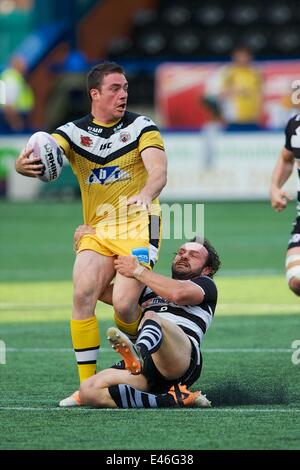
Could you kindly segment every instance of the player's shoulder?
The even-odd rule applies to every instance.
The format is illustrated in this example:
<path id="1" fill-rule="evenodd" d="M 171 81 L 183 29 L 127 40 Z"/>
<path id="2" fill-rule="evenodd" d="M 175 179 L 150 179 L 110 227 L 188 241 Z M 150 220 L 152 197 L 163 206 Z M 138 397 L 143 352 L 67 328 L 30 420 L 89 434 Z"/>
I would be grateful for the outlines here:
<path id="1" fill-rule="evenodd" d="M 132 124 L 136 127 L 140 129 L 147 128 L 151 127 L 157 129 L 157 127 L 154 121 L 149 117 L 145 115 L 140 114 L 128 111 L 127 110 L 123 118 L 124 128 L 126 125 L 126 127 Z"/>
<path id="2" fill-rule="evenodd" d="M 191 279 L 192 282 L 198 285 L 204 289 L 204 291 L 208 291 L 212 294 L 216 294 L 217 296 L 217 287 L 214 281 L 211 277 L 203 275 L 198 276 L 198 277 Z"/>
<path id="3" fill-rule="evenodd" d="M 288 121 L 286 125 L 286 130 L 293 129 L 296 127 L 300 126 L 300 113 L 296 113 L 298 114 L 293 115 Z"/>
<path id="4" fill-rule="evenodd" d="M 73 133 L 74 129 L 88 130 L 89 125 L 91 124 L 91 119 L 92 121 L 91 115 L 87 115 L 83 117 L 72 121 L 70 121 L 58 127 L 54 133 L 58 130 L 61 131 L 65 132 L 67 134 Z"/>

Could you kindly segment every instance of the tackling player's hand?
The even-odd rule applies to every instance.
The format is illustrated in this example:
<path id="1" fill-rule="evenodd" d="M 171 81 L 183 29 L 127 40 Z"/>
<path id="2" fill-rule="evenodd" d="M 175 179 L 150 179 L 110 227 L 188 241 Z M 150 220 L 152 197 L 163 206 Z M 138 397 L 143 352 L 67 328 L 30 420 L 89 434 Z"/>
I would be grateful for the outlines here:
<path id="1" fill-rule="evenodd" d="M 117 271 L 124 276 L 130 278 L 134 278 L 134 274 L 133 273 L 135 269 L 139 266 L 139 263 L 136 257 L 132 256 L 119 256 L 114 260 L 114 264 L 116 271 Z"/>
<path id="2" fill-rule="evenodd" d="M 129 197 L 127 202 L 127 206 L 135 204 L 137 206 L 139 206 L 147 210 L 148 211 L 150 211 L 151 207 L 152 200 L 150 196 L 142 195 L 144 194 L 140 193 L 139 194 Z"/>
<path id="3" fill-rule="evenodd" d="M 30 159 L 29 158 L 34 149 L 23 150 L 20 154 L 15 163 L 15 167 L 16 171 L 24 176 L 32 177 L 36 177 L 43 174 L 44 166 L 41 161 L 38 157 L 34 157 Z"/>
<path id="4" fill-rule="evenodd" d="M 78 245 L 78 244 L 80 240 L 82 237 L 83 236 L 87 234 L 95 234 L 96 232 L 96 230 L 91 226 L 87 224 L 82 224 L 77 227 L 74 234 L 74 250 L 76 253 Z"/>
<path id="5" fill-rule="evenodd" d="M 276 188 L 273 188 L 271 192 L 271 204 L 275 211 L 280 212 L 284 210 L 286 208 L 288 201 L 292 200 L 292 197 L 285 192 L 284 190 Z"/>

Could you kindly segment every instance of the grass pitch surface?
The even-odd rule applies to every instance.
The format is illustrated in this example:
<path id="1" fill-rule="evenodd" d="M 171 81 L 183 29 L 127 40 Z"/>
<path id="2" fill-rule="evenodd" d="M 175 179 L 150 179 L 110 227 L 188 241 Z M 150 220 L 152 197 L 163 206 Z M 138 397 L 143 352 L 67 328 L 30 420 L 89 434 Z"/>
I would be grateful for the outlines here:
<path id="1" fill-rule="evenodd" d="M 293 342 L 300 339 L 299 326 L 299 299 L 287 290 L 283 269 L 285 249 L 294 213 L 292 207 L 284 214 L 274 214 L 267 203 L 211 203 L 206 205 L 206 234 L 220 251 L 223 267 L 216 279 L 219 289 L 219 304 L 212 327 L 207 333 L 203 347 L 204 367 L 200 380 L 193 388 L 200 388 L 213 403 L 213 409 L 135 410 L 59 409 L 57 402 L 77 387 L 77 373 L 69 335 L 69 322 L 72 296 L 71 275 L 73 259 L 72 246 L 72 231 L 81 221 L 80 204 L 1 204 L 0 206 L 1 221 L 0 316 L 0 339 L 6 343 L 6 364 L 0 364 L 0 449 L 179 449 L 300 449 L 299 419 L 300 415 L 300 365 L 292 364 Z M 103 345 L 98 368 L 110 366 L 118 357 L 105 341 L 105 329 L 112 324 L 112 310 L 99 304 L 97 310 Z M 167 274 L 172 254 L 181 241 L 163 241 L 158 271 Z"/>

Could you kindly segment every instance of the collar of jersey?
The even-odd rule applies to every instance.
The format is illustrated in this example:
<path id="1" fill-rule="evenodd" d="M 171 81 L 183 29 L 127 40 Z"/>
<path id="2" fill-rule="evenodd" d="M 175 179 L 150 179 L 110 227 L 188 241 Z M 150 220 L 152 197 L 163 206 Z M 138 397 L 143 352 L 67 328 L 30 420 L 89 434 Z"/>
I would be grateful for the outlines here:
<path id="1" fill-rule="evenodd" d="M 95 124 L 99 126 L 109 128 L 114 126 L 120 122 L 122 118 L 119 119 L 111 123 L 107 124 L 108 123 L 103 123 L 99 121 L 97 121 L 92 115 L 92 120 L 93 124 Z"/>

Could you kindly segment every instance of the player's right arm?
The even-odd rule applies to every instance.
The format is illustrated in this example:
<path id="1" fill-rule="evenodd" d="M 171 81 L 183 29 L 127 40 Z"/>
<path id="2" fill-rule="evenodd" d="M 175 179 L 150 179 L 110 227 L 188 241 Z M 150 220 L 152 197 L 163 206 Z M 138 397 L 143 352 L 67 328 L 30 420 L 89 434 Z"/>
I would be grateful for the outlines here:
<path id="1" fill-rule="evenodd" d="M 51 134 L 51 135 L 56 141 L 62 150 L 65 156 L 69 159 L 70 147 L 70 142 L 68 134 L 62 131 L 61 128 L 58 128 L 58 129 Z M 62 128 L 64 127 L 63 125 Z"/>
<path id="2" fill-rule="evenodd" d="M 292 173 L 294 165 L 295 158 L 293 152 L 284 147 L 282 150 L 274 169 L 272 175 L 270 192 L 271 204 L 274 209 L 279 212 L 285 209 L 287 205 L 288 200 L 293 199 L 282 188 L 284 184 L 288 179 Z"/>
<path id="3" fill-rule="evenodd" d="M 33 150 L 31 149 L 28 150 L 24 149 L 22 151 L 15 162 L 15 168 L 18 173 L 24 176 L 31 177 L 36 177 L 42 174 L 44 166 L 41 162 L 41 160 L 37 157 L 35 157 L 31 159 L 29 159 L 29 157 Z"/>
<path id="4" fill-rule="evenodd" d="M 29 159 L 29 157 L 33 150 L 31 149 L 26 150 L 26 148 L 22 150 L 15 163 L 15 168 L 18 173 L 24 176 L 31 177 L 37 177 L 43 174 L 44 167 L 41 161 L 38 157 L 33 157 Z M 60 127 L 51 135 L 55 140 L 62 150 L 64 155 L 68 158 L 70 149 L 69 137 L 67 133 L 62 131 Z M 66 126 L 62 126 L 63 129 Z"/>

